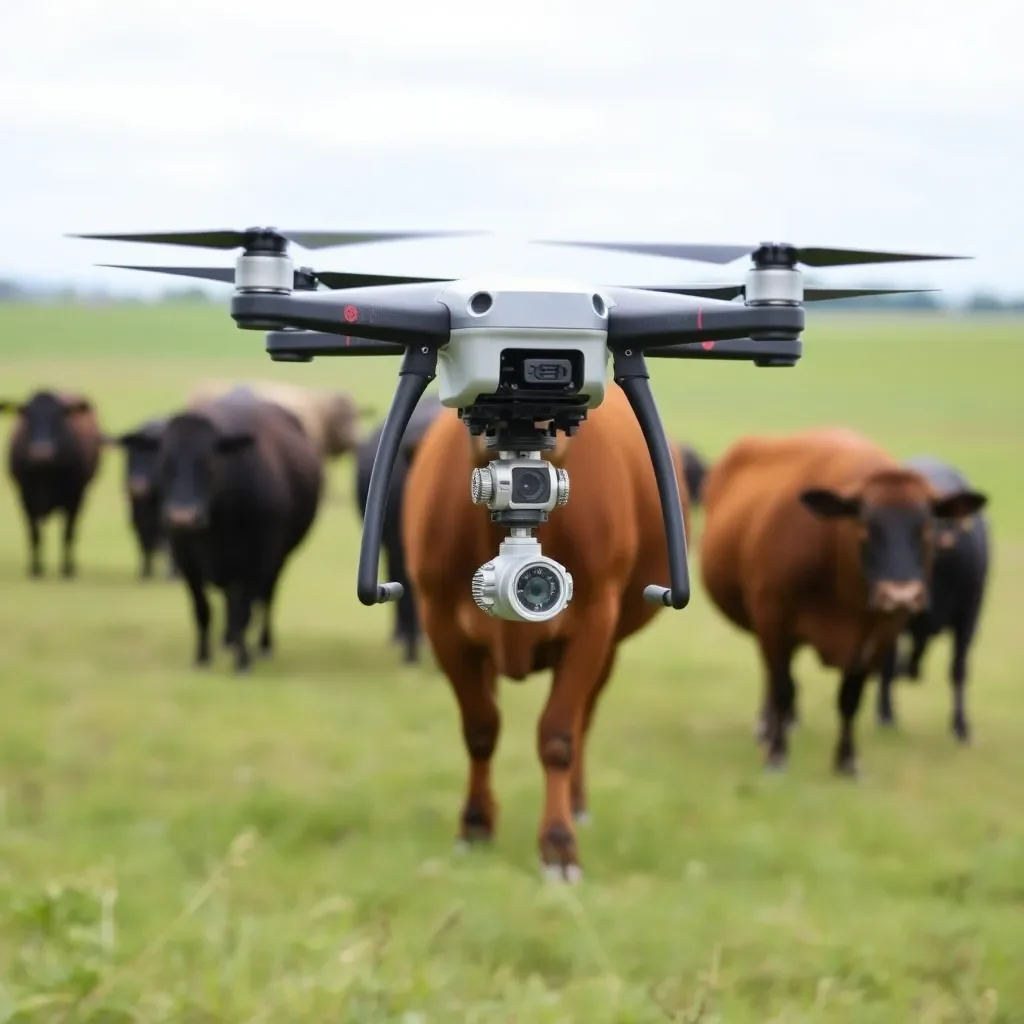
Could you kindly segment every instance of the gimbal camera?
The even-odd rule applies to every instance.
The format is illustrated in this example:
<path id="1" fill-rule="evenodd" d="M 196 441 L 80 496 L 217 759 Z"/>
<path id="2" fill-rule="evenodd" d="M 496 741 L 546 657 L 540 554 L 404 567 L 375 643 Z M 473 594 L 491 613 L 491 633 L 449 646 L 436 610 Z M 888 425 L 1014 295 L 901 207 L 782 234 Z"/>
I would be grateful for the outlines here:
<path id="1" fill-rule="evenodd" d="M 296 268 L 286 251 L 289 241 L 310 249 L 361 243 L 474 232 L 315 232 L 254 228 L 238 231 L 73 236 L 84 238 L 243 250 L 234 268 L 118 266 L 234 283 L 230 314 L 241 329 L 264 331 L 271 360 L 305 362 L 324 356 L 401 355 L 398 385 L 381 434 L 369 486 L 358 572 L 357 595 L 365 606 L 399 599 L 402 585 L 377 579 L 387 492 L 394 464 L 408 422 L 431 380 L 439 377 L 439 397 L 497 457 L 471 474 L 470 497 L 510 532 L 496 556 L 478 569 L 470 583 L 475 603 L 489 614 L 512 621 L 546 621 L 562 612 L 573 596 L 570 571 L 543 554 L 533 531 L 570 498 L 569 474 L 545 459 L 560 431 L 571 437 L 604 397 L 609 358 L 614 381 L 623 389 L 645 437 L 660 494 L 669 558 L 669 586 L 653 582 L 643 591 L 646 600 L 679 610 L 688 605 L 690 587 L 681 503 L 671 452 L 650 387 L 646 358 L 751 360 L 758 367 L 793 367 L 802 356 L 803 302 L 916 290 L 805 288 L 797 264 L 820 267 L 956 257 L 797 247 L 779 243 L 738 246 L 644 243 L 548 242 L 725 264 L 746 255 L 753 260 L 743 285 L 612 287 L 552 279 L 451 279 L 363 275 Z"/>

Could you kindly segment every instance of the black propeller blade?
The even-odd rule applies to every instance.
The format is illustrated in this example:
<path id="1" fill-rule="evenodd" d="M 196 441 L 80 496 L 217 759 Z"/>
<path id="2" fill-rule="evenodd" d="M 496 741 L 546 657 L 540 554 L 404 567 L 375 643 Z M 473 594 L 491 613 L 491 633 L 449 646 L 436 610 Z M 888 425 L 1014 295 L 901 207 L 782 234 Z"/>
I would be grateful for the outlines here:
<path id="1" fill-rule="evenodd" d="M 416 277 L 379 274 L 367 274 L 329 271 L 319 272 L 308 271 L 304 268 L 298 268 L 296 274 L 309 274 L 330 289 L 340 289 L 398 284 L 407 284 L 445 282 L 451 278 Z M 116 269 L 127 269 L 183 276 L 234 284 L 235 270 L 229 267 L 200 267 L 100 264 L 99 266 Z"/>
<path id="2" fill-rule="evenodd" d="M 726 264 L 745 256 L 751 256 L 764 248 L 776 248 L 785 252 L 793 261 L 807 266 L 820 267 L 932 260 L 967 259 L 972 257 L 900 253 L 818 247 L 795 247 L 787 244 L 766 242 L 749 245 L 684 244 L 664 243 L 543 240 L 538 244 L 561 245 L 684 259 L 717 264 Z"/>
<path id="3" fill-rule="evenodd" d="M 244 248 L 259 240 L 276 240 L 283 249 L 284 243 L 292 242 L 309 250 L 382 241 L 395 241 L 422 238 L 453 237 L 484 234 L 478 231 L 376 231 L 354 232 L 289 230 L 253 227 L 241 231 L 226 229 L 208 231 L 110 234 L 73 234 L 66 237 L 98 240 L 123 241 L 186 246 L 225 250 Z"/>
<path id="4" fill-rule="evenodd" d="M 805 286 L 803 290 L 803 302 L 822 301 L 868 296 L 899 294 L 912 294 L 938 291 L 938 289 L 854 288 Z M 744 285 L 710 285 L 680 286 L 659 285 L 651 286 L 644 286 L 644 290 L 724 300 L 731 300 L 744 294 Z"/>

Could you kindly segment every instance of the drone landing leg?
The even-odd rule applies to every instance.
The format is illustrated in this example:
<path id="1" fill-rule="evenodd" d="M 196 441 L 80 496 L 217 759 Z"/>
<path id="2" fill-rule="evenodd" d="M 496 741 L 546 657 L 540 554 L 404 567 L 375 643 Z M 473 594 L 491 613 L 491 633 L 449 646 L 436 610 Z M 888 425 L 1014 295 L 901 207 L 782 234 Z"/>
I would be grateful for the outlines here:
<path id="1" fill-rule="evenodd" d="M 400 444 L 410 420 L 426 388 L 436 375 L 437 348 L 426 345 L 408 347 L 399 372 L 399 383 L 381 433 L 368 487 L 357 579 L 357 592 L 360 602 L 366 606 L 397 600 L 403 593 L 402 584 L 395 582 L 378 584 L 378 573 L 388 491 Z"/>
<path id="2" fill-rule="evenodd" d="M 627 348 L 613 350 L 613 374 L 615 382 L 623 389 L 643 432 L 651 458 L 660 495 L 668 552 L 670 588 L 653 585 L 646 587 L 643 595 L 647 600 L 677 609 L 686 608 L 690 598 L 686 537 L 680 492 L 671 451 L 650 386 L 648 368 L 642 351 Z"/>

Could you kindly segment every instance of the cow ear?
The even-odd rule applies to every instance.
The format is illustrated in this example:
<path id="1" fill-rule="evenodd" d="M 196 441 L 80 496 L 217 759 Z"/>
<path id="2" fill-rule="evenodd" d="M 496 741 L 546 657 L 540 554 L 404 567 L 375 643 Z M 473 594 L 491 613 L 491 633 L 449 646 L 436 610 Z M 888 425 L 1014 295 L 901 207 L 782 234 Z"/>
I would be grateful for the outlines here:
<path id="1" fill-rule="evenodd" d="M 811 489 L 801 492 L 799 499 L 803 506 L 817 516 L 823 518 L 856 517 L 860 511 L 860 499 L 856 497 L 845 497 L 833 491 L 825 489 Z"/>
<path id="2" fill-rule="evenodd" d="M 253 435 L 246 433 L 237 433 L 239 434 L 224 435 L 219 438 L 216 445 L 218 453 L 227 454 L 238 452 L 253 444 Z"/>
<path id="3" fill-rule="evenodd" d="M 946 519 L 963 519 L 975 514 L 985 507 L 988 500 L 984 493 L 966 490 L 932 500 L 931 507 L 934 515 L 939 518 Z"/>

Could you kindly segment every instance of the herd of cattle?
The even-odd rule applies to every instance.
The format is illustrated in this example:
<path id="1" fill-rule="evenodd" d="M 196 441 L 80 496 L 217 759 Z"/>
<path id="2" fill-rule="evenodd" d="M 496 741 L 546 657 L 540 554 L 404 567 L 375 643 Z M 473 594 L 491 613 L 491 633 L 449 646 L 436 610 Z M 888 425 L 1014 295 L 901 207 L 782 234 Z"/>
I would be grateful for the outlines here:
<path id="1" fill-rule="evenodd" d="M 705 594 L 728 621 L 755 638 L 765 678 L 757 729 L 770 768 L 782 768 L 797 710 L 792 658 L 805 644 L 840 675 L 835 771 L 852 776 L 858 770 L 854 723 L 867 679 L 878 675 L 878 721 L 893 724 L 892 682 L 901 675 L 917 680 L 926 644 L 943 630 L 952 633 L 953 732 L 963 742 L 970 738 L 963 689 L 990 566 L 986 497 L 952 467 L 930 457 L 903 462 L 851 430 L 822 428 L 776 437 L 742 437 L 709 465 L 688 444 L 673 445 L 688 537 L 693 507 L 702 506 L 703 523 L 697 551 Z M 667 555 L 658 490 L 642 433 L 621 390 L 615 386 L 572 439 L 561 437 L 550 459 L 570 472 L 573 498 L 537 531 L 545 553 L 571 568 L 576 592 L 568 611 L 548 622 L 525 625 L 491 618 L 475 607 L 468 584 L 475 569 L 495 552 L 504 532 L 469 501 L 469 476 L 490 454 L 435 397 L 424 397 L 404 438 L 388 500 L 384 537 L 387 578 L 404 583 L 406 595 L 395 607 L 394 639 L 408 662 L 417 661 L 423 633 L 456 696 L 470 766 L 459 836 L 466 843 L 492 837 L 498 815 L 489 772 L 501 725 L 495 682 L 550 669 L 555 678 L 537 730 L 538 753 L 547 780 L 538 841 L 543 865 L 555 877 L 572 879 L 580 872 L 574 824 L 586 817 L 585 745 L 598 699 L 613 670 L 619 644 L 659 614 L 641 595 L 646 584 L 667 581 Z M 102 431 L 94 404 L 83 394 L 40 390 L 23 402 L 1 401 L 0 410 L 15 414 L 7 463 L 28 525 L 30 575 L 43 574 L 39 525 L 55 512 L 63 513 L 62 573 L 74 577 L 76 525 L 106 446 L 125 451 L 125 496 L 141 554 L 140 576 L 152 576 L 154 555 L 166 554 L 169 575 L 182 579 L 191 597 L 196 633 L 195 663 L 210 662 L 208 587 L 223 592 L 226 612 L 222 644 L 233 651 L 236 671 L 250 668 L 249 629 L 255 605 L 261 607 L 258 653 L 272 653 L 271 608 L 284 565 L 306 539 L 322 503 L 327 461 L 352 453 L 359 513 L 363 514 L 380 427 L 364 436 L 360 421 L 366 414 L 347 393 L 277 384 L 210 381 L 194 389 L 181 409 L 154 417 L 117 436 Z"/>

